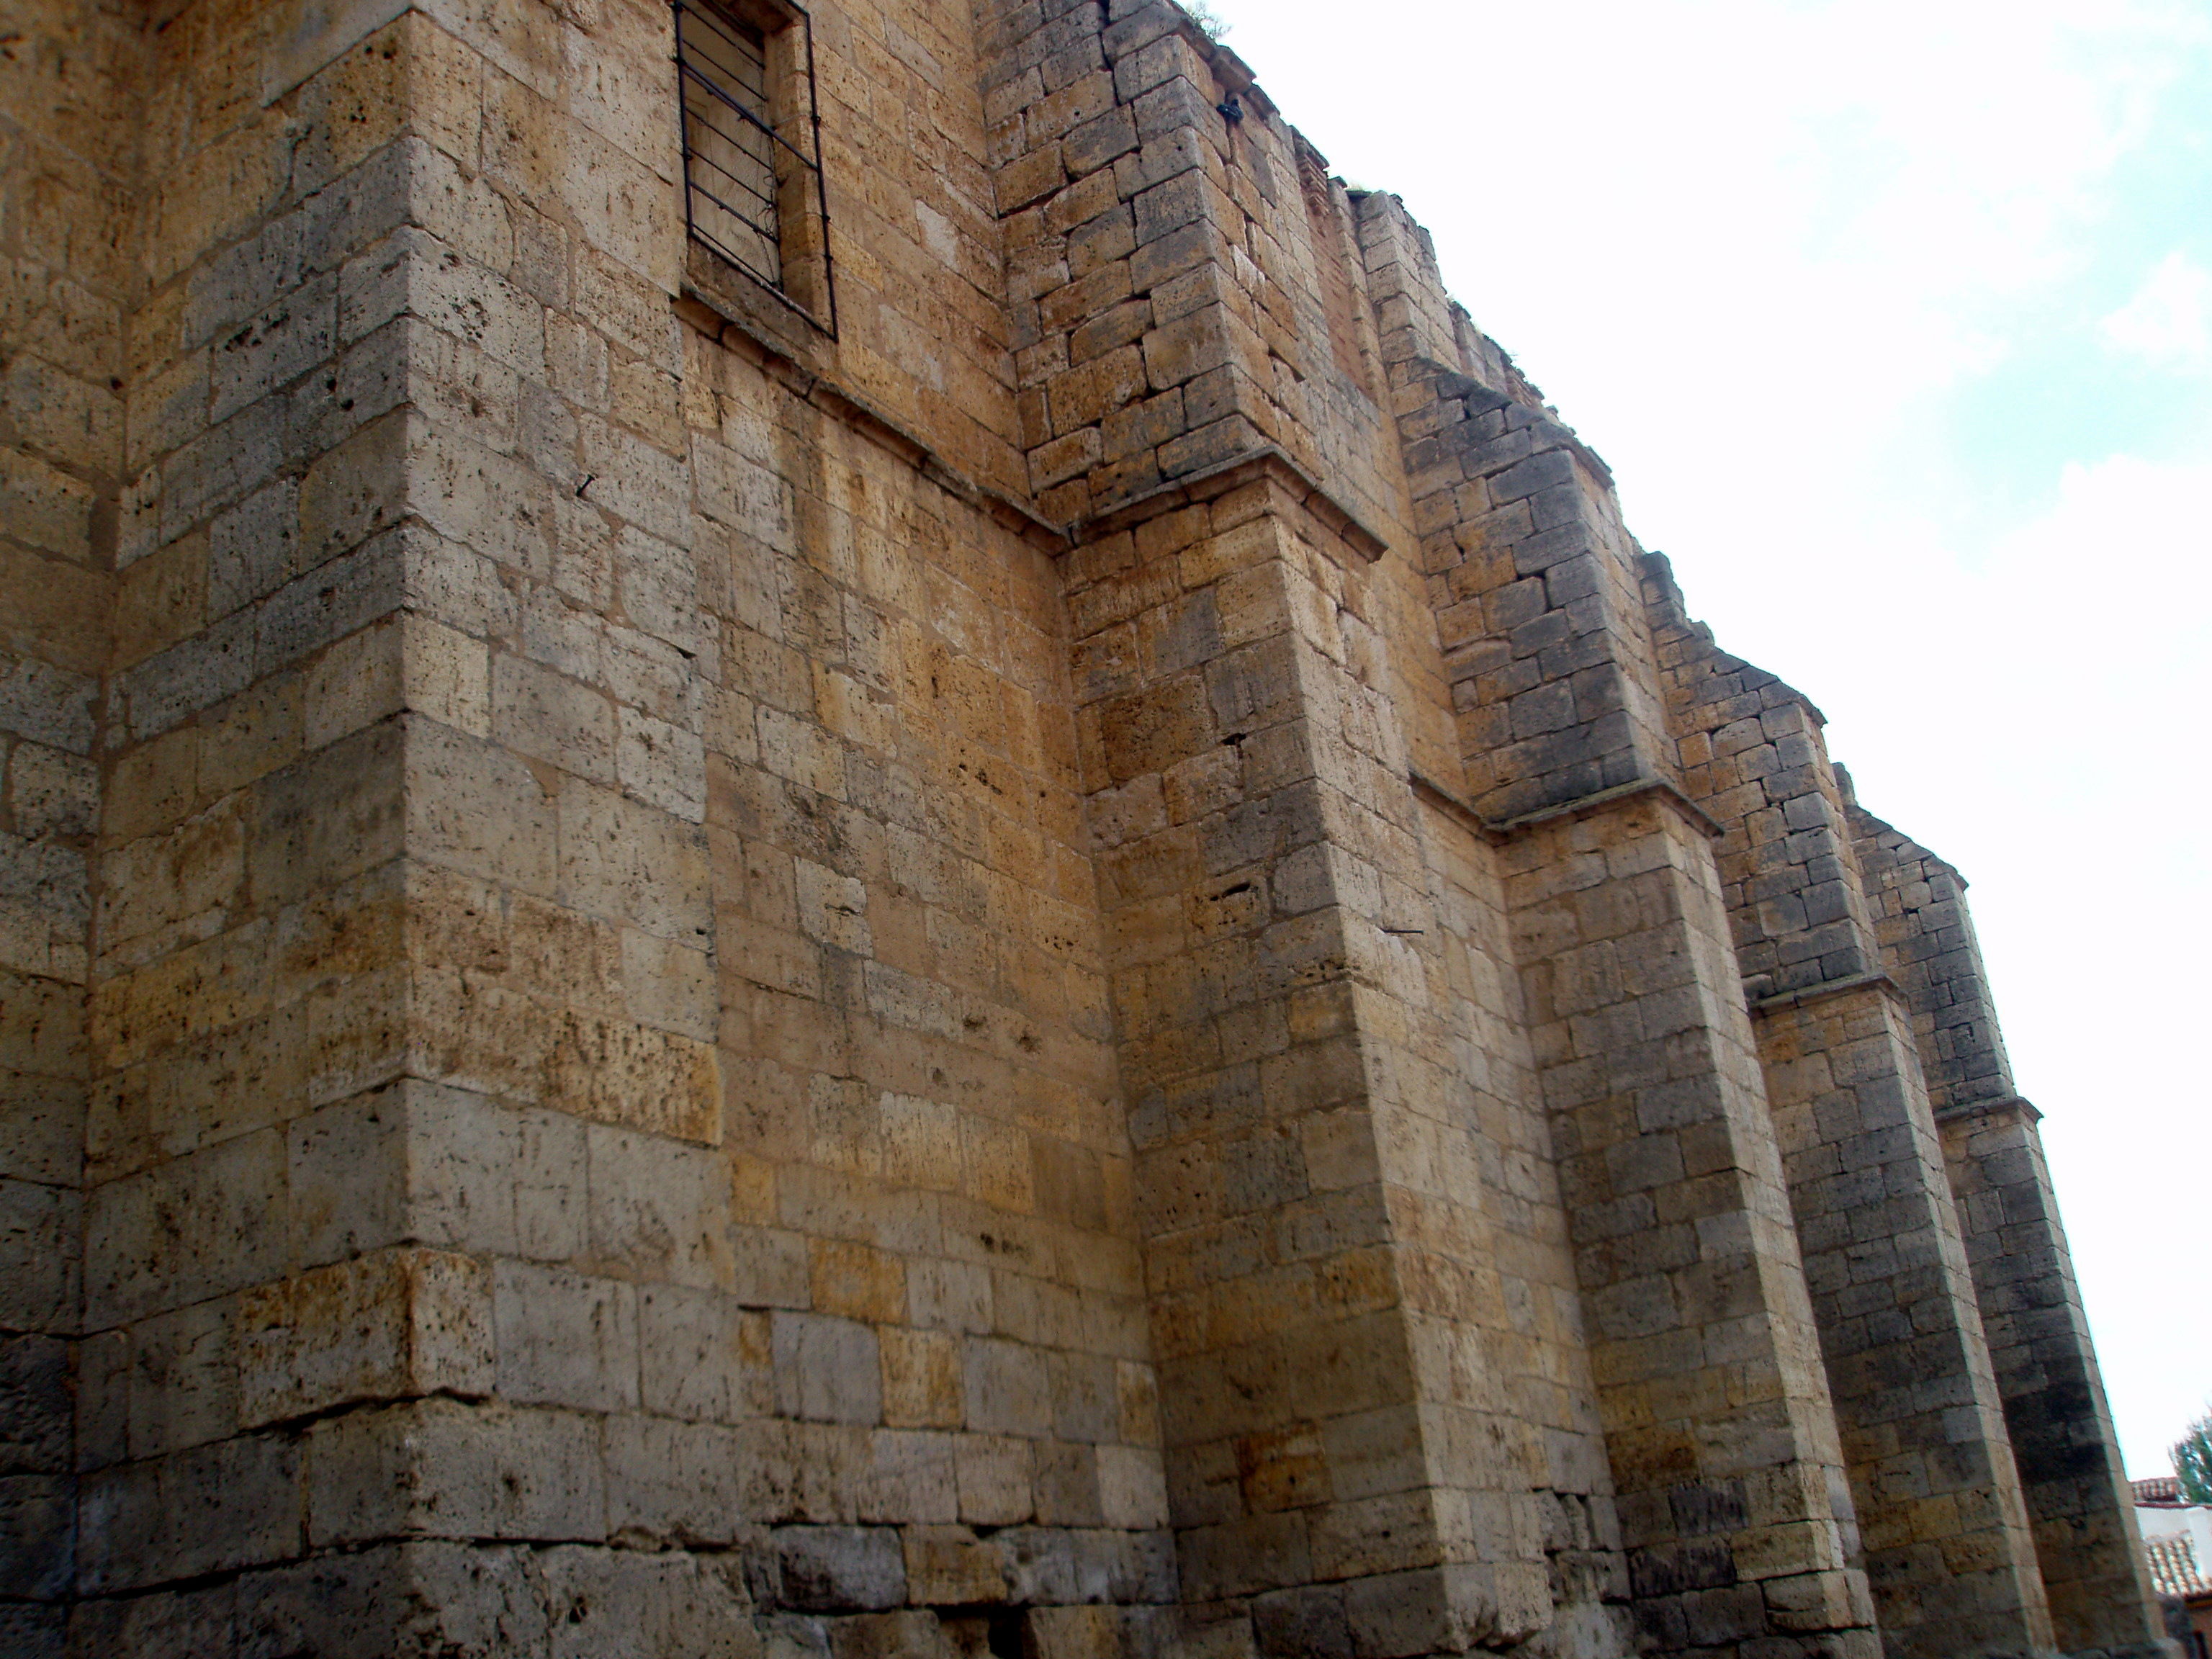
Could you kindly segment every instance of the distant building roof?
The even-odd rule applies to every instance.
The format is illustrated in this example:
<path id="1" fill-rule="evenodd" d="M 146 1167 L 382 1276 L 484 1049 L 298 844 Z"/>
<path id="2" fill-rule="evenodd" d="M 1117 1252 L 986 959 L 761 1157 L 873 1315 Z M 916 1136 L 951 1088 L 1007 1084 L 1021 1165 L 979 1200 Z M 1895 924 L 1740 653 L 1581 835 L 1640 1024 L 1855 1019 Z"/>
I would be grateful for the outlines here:
<path id="1" fill-rule="evenodd" d="M 2192 1541 L 2185 1534 L 2159 1537 L 2147 1541 L 2146 1547 L 2154 1586 L 2159 1595 L 2188 1600 L 2212 1595 L 2212 1581 L 2203 1575 L 2196 1560 Z"/>
<path id="2" fill-rule="evenodd" d="M 2179 1477 L 2166 1476 L 2136 1480 L 2131 1482 L 2134 1502 L 2140 1506 L 2179 1506 L 2183 1504 Z"/>

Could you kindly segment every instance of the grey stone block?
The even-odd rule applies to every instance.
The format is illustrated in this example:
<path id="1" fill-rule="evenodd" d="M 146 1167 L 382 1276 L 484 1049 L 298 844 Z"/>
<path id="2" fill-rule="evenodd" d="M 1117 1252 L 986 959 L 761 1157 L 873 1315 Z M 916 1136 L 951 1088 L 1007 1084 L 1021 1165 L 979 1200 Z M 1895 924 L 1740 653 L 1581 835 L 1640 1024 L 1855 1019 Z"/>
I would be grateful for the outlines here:
<path id="1" fill-rule="evenodd" d="M 604 1537 L 605 1505 L 599 1419 L 577 1414 L 437 1400 L 356 1412 L 315 1425 L 307 1436 L 309 1534 L 319 1548 L 421 1533 L 460 1538 L 593 1540 Z"/>
<path id="2" fill-rule="evenodd" d="M 0 1338 L 0 1475 L 62 1474 L 71 1468 L 72 1397 L 70 1344 L 57 1337 L 25 1333 Z"/>
<path id="3" fill-rule="evenodd" d="M 70 1588 L 75 1571 L 75 1480 L 67 1474 L 17 1474 L 0 1477 L 0 1597 L 52 1601 L 61 1598 Z"/>
<path id="4" fill-rule="evenodd" d="M 0 1603 L 0 1650 L 16 1659 L 65 1659 L 69 1644 L 70 1610 L 62 1604 Z M 167 1656 L 145 1650 L 129 1650 L 144 1659 L 167 1659 Z"/>
<path id="5" fill-rule="evenodd" d="M 516 1402 L 562 1405 L 598 1411 L 635 1409 L 638 1403 L 638 1355 L 635 1291 L 627 1283 L 502 1260 L 494 1267 L 494 1316 L 496 1331 L 498 1390 L 502 1398 Z"/>
<path id="6" fill-rule="evenodd" d="M 542 1553 L 532 1565 L 544 1599 L 550 1633 L 548 1659 L 762 1659 L 763 1646 L 736 1558 L 562 1547 Z"/>
<path id="7" fill-rule="evenodd" d="M 799 1418 L 843 1424 L 875 1425 L 882 1417 L 881 1379 L 877 1336 L 869 1327 L 841 1318 L 795 1312 L 775 1313 L 772 1334 L 778 1412 Z"/>
<path id="8" fill-rule="evenodd" d="M 669 1543 L 726 1547 L 745 1536 L 749 1517 L 744 1501 L 744 1445 L 736 1430 L 719 1424 L 678 1422 L 623 1415 L 608 1419 L 604 1431 L 608 1532 L 616 1536 Z"/>
<path id="9" fill-rule="evenodd" d="M 236 1659 L 288 1659 L 311 1653 L 317 1659 L 540 1659 L 546 1652 L 549 1621 L 527 1550 L 429 1541 L 385 1546 L 355 1554 L 339 1554 L 242 1577 L 236 1587 Z M 194 1659 L 216 1649 L 189 1650 Z"/>
<path id="10" fill-rule="evenodd" d="M 799 1527 L 781 1529 L 773 1535 L 778 1577 L 778 1599 L 782 1606 L 805 1612 L 854 1612 L 884 1609 L 902 1606 L 906 1595 L 904 1559 L 897 1532 L 890 1528 Z"/>

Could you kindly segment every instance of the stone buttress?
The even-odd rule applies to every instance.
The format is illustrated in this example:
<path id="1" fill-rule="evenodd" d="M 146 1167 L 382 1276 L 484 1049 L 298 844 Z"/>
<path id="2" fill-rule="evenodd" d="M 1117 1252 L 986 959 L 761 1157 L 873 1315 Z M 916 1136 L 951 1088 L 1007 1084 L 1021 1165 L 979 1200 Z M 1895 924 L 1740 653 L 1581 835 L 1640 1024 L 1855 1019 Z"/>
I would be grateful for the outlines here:
<path id="1" fill-rule="evenodd" d="M 690 0 L 758 46 L 780 132 L 819 151 L 819 219 L 787 191 L 780 283 L 689 237 L 674 13 L 652 0 L 30 0 L 0 61 L 0 1645 L 11 1654 L 356 1659 L 1395 1659 L 1496 1650 L 1550 1659 L 1985 1659 L 2158 1653 L 2103 1395 L 2033 1127 L 2005 1067 L 1953 872 L 1853 805 L 1802 697 L 1714 649 L 1622 526 L 1606 470 L 1446 295 L 1425 235 L 1393 198 L 1346 190 L 1234 58 L 1164 0 Z"/>
<path id="2" fill-rule="evenodd" d="M 1857 805 L 1846 775 L 1841 780 L 1848 827 L 1865 882 L 1882 966 L 1903 994 L 1926 1075 L 1996 1376 L 2059 1646 L 2067 1652 L 2137 1651 L 2145 1639 L 2133 1616 L 2146 1571 L 2126 1481 L 2036 1125 L 2040 1114 L 2015 1091 L 1964 895 L 1965 882 L 1952 866 Z"/>
<path id="3" fill-rule="evenodd" d="M 1662 559 L 1650 556 L 1648 591 L 1688 790 L 1726 830 L 1717 844 L 1737 958 L 1748 997 L 1861 1527 L 1867 1567 L 1888 1653 L 1937 1656 L 1974 1651 L 2042 1651 L 2051 1644 L 2049 1614 L 1904 993 L 1884 974 L 1839 787 L 1825 752 L 1818 711 L 1786 684 L 1715 647 L 1707 631 L 1688 620 Z"/>
<path id="4" fill-rule="evenodd" d="M 1468 805 L 1498 840 L 1543 1099 L 1551 1112 L 1643 1651 L 1878 1652 L 1851 1504 L 1775 1134 L 1729 945 L 1710 817 L 1683 793 L 1634 559 L 1603 469 L 1436 295 L 1425 240 L 1392 200 L 1363 203 L 1362 246 L 1375 277 L 1416 521 L 1452 692 Z"/>
<path id="5" fill-rule="evenodd" d="M 1187 1601 L 1249 1609 L 1261 1652 L 1429 1652 L 1521 1644 L 1577 1613 L 1552 1594 L 1562 1497 L 1509 1371 L 1505 1299 L 1462 1072 L 1430 971 L 1443 932 L 1384 635 L 1384 539 L 1317 486 L 1309 382 L 1335 361 L 1307 246 L 1312 222 L 1293 139 L 1247 82 L 1223 82 L 1177 14 L 1152 6 L 1108 21 L 1089 6 L 1000 12 L 990 82 L 1029 462 L 1041 506 L 1075 524 L 1066 565 L 1075 678 L 1148 1273 L 1170 1494 Z M 1586 1455 L 1565 1483 L 1574 1515 L 1604 1494 Z"/>

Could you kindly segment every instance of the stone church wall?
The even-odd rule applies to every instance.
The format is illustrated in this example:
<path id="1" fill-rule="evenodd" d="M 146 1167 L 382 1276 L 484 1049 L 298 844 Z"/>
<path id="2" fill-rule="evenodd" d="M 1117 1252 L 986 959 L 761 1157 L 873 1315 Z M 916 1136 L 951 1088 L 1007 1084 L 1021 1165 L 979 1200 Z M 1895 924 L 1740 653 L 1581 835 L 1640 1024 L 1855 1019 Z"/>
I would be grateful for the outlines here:
<path id="1" fill-rule="evenodd" d="M 1239 64 L 1164 0 L 822 0 L 806 20 L 828 210 L 812 319 L 687 237 L 672 14 L 654 0 L 28 0 L 0 83 L 0 733 L 2 1067 L 0 1646 L 34 1655 L 1347 1656 L 2148 1655 L 2158 1651 L 2094 1360 L 2027 1108 L 2014 1097 L 1948 868 L 1856 809 L 1802 697 L 1715 648 L 1622 524 L 1606 470 L 1446 295 L 1425 235 L 1392 197 L 1346 191 Z"/>
<path id="2" fill-rule="evenodd" d="M 81 1300 L 82 1139 L 91 1066 L 86 1030 L 88 941 L 93 902 L 89 858 L 100 810 L 96 734 L 101 685 L 116 610 L 116 503 L 126 463 L 123 391 L 131 369 L 125 324 L 132 293 L 130 203 L 135 173 L 129 135 L 107 118 L 111 100 L 138 92 L 134 31 L 90 4 L 55 8 L 8 52 L 0 102 L 0 584 L 9 599 L 0 633 L 0 1646 L 53 1640 L 72 1583 L 75 1520 L 72 1370 Z"/>

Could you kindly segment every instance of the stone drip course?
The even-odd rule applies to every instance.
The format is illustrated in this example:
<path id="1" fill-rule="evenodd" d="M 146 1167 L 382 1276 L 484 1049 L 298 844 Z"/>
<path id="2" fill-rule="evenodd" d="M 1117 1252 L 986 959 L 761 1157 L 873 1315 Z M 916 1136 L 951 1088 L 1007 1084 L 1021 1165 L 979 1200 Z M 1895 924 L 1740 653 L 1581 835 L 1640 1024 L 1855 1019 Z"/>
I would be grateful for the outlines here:
<path id="1" fill-rule="evenodd" d="M 157 1659 L 1383 1659 L 1508 1651 L 1549 1659 L 2147 1659 L 2164 1648 L 2032 1108 L 2014 1091 L 1955 871 L 1860 806 L 1802 696 L 1718 647 L 1622 522 L 1607 470 L 1445 291 L 1428 238 L 1395 196 L 1346 189 L 1233 54 L 1163 0 L 730 0 L 727 22 L 759 37 L 769 121 L 817 113 L 825 215 L 792 216 L 781 287 L 688 238 L 674 15 L 654 0 L 24 0 L 0 83 L 0 1653 Z"/>

